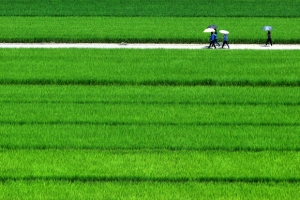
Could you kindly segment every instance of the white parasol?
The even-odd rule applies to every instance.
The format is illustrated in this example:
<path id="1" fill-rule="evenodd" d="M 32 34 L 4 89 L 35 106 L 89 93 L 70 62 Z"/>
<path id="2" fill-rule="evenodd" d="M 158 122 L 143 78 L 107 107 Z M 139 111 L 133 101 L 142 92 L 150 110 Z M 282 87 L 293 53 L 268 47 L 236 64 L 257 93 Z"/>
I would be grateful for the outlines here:
<path id="1" fill-rule="evenodd" d="M 203 31 L 204 32 L 209 33 L 207 32 L 211 33 L 209 32 L 215 32 L 215 30 L 211 28 L 208 28 Z"/>
<path id="2" fill-rule="evenodd" d="M 229 34 L 229 31 L 223 30 L 218 31 L 222 34 Z"/>

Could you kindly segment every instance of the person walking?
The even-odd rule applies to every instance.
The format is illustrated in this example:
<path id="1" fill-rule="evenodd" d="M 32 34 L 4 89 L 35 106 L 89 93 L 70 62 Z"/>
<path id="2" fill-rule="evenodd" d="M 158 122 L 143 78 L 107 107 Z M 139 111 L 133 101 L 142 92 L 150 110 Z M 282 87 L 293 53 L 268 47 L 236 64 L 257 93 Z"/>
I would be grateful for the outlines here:
<path id="1" fill-rule="evenodd" d="M 210 41 L 209 47 L 208 48 L 212 47 L 211 46 L 215 47 L 216 50 L 215 41 L 215 33 L 211 32 Z"/>
<path id="2" fill-rule="evenodd" d="M 224 34 L 223 38 L 223 42 L 222 47 L 223 48 L 225 44 L 228 46 L 228 50 L 230 48 L 228 42 L 228 34 Z"/>
<path id="3" fill-rule="evenodd" d="M 221 46 L 219 42 L 218 41 L 218 34 L 216 28 L 215 31 L 215 43 L 219 45 L 217 46 Z"/>
<path id="4" fill-rule="evenodd" d="M 267 36 L 268 38 L 266 42 L 266 46 L 270 41 L 271 47 L 272 45 L 271 32 L 269 31 L 268 30 Z"/>

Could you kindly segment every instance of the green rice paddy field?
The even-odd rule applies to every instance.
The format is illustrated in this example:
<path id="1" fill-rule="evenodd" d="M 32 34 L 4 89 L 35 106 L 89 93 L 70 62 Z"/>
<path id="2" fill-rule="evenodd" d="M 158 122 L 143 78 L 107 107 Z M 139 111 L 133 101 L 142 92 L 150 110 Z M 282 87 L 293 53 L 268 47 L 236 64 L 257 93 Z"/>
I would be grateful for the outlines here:
<path id="1" fill-rule="evenodd" d="M 299 152 L 300 116 L 299 63 L 298 51 L 253 51 L 249 50 L 235 51 L 172 50 L 81 49 L 1 49 L 0 103 L 1 107 L 0 125 L 1 171 L 1 199 L 66 199 L 199 199 L 298 199 L 300 185 L 300 156 Z"/>
<path id="2" fill-rule="evenodd" d="M 274 44 L 293 44 L 300 43 L 300 39 L 296 34 L 300 32 L 299 23 L 299 18 L 270 18 L 256 17 L 252 18 L 242 17 L 233 17 L 229 18 L 219 17 L 93 17 L 80 17 L 76 16 L 60 17 L 42 17 L 6 16 L 0 18 L 0 26 L 1 30 L 0 37 L 0 42 L 82 42 L 90 43 L 101 42 L 110 42 L 119 43 L 123 42 L 130 43 L 208 43 L 210 33 L 203 33 L 203 30 L 210 24 L 219 24 L 219 30 L 224 29 L 230 31 L 229 39 L 231 44 L 238 43 L 250 43 L 263 44 L 266 40 L 266 32 L 261 30 L 263 26 L 268 24 L 274 26 L 273 37 Z"/>
<path id="3" fill-rule="evenodd" d="M 240 1 L 236 0 L 217 0 L 213 1 L 195 0 L 188 0 L 184 1 L 178 0 L 164 0 L 166 1 L 154 0 L 149 1 L 143 0 L 127 0 L 123 1 L 117 0 L 104 0 L 100 1 L 96 0 L 66 0 L 62 1 L 58 0 L 27 0 L 26 2 L 23 0 L 14 0 L 13 2 L 9 0 L 2 0 L 0 4 L 2 16 L 85 16 L 118 16 L 123 17 L 140 16 L 173 17 L 183 17 L 187 16 L 200 17 L 200 16 L 207 17 L 245 17 L 299 17 L 299 13 L 298 11 L 300 0 L 288 0 L 284 1 L 270 0 L 265 1 L 249 0 Z"/>
<path id="4" fill-rule="evenodd" d="M 94 42 L 161 43 L 208 43 L 208 34 L 202 32 L 209 24 L 218 24 L 219 30 L 224 29 L 230 31 L 229 43 L 264 43 L 266 39 L 266 33 L 260 29 L 267 24 L 274 27 L 273 42 L 291 44 L 300 43 L 298 35 L 300 31 L 299 24 L 299 15 L 300 0 L 288 0 L 284 1 L 272 0 L 261 1 L 257 0 L 246 0 L 242 1 L 232 0 L 216 0 L 212 1 L 200 0 L 168 0 L 164 1 L 156 0 L 128 0 L 124 1 L 116 0 L 42 0 L 13 0 L 1 0 L 0 5 L 0 42 Z"/>
<path id="5" fill-rule="evenodd" d="M 299 199 L 300 193 L 300 63 L 299 51 L 203 50 L 182 50 L 76 49 L 0 49 L 0 199 L 216 199 Z M 298 43 L 299 21 L 299 0 L 277 1 L 273 0 L 261 1 L 252 0 L 240 1 L 225 0 L 221 1 L 135 1 L 57 0 L 45 1 L 1 0 L 0 5 L 0 42 L 176 42 L 193 43 L 207 42 L 207 35 L 201 32 L 208 24 L 215 23 L 222 29 L 229 29 L 232 43 L 259 43 L 265 41 L 265 32 L 260 30 L 262 25 L 272 25 L 275 29 L 272 38 L 279 43 Z"/>

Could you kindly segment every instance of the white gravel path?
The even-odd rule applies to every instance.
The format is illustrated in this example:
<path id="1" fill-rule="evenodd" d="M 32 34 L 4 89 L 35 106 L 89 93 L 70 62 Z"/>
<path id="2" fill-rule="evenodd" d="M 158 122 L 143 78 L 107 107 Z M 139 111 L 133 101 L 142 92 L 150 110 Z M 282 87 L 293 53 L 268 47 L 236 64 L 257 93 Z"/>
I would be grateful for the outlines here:
<path id="1" fill-rule="evenodd" d="M 113 43 L 0 43 L 0 48 L 88 48 L 111 49 L 208 49 L 208 44 L 133 44 L 135 43 L 129 44 L 123 43 L 119 44 Z M 262 50 L 300 50 L 300 44 L 292 45 L 275 44 L 272 46 L 267 46 L 260 44 L 230 44 L 230 49 L 239 49 Z M 217 49 L 227 50 L 227 46 L 223 49 L 217 46 Z M 215 50 L 213 47 L 209 50 Z"/>

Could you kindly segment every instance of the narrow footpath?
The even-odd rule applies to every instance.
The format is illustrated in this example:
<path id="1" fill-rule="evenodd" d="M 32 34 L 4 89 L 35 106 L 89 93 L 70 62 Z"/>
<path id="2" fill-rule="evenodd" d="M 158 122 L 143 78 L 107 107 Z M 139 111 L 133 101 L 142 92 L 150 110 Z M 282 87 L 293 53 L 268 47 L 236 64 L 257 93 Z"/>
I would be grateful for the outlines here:
<path id="1" fill-rule="evenodd" d="M 130 44 L 122 43 L 118 44 L 114 43 L 0 43 L 0 48 L 88 48 L 111 49 L 195 49 L 218 50 L 228 50 L 228 47 L 226 46 L 222 49 L 221 47 L 217 47 L 217 49 L 212 48 L 208 49 L 208 44 L 133 44 L 135 43 Z M 275 44 L 272 46 L 268 45 L 256 44 L 230 44 L 230 50 L 241 50 L 245 49 L 252 50 L 300 50 L 300 44 Z"/>

